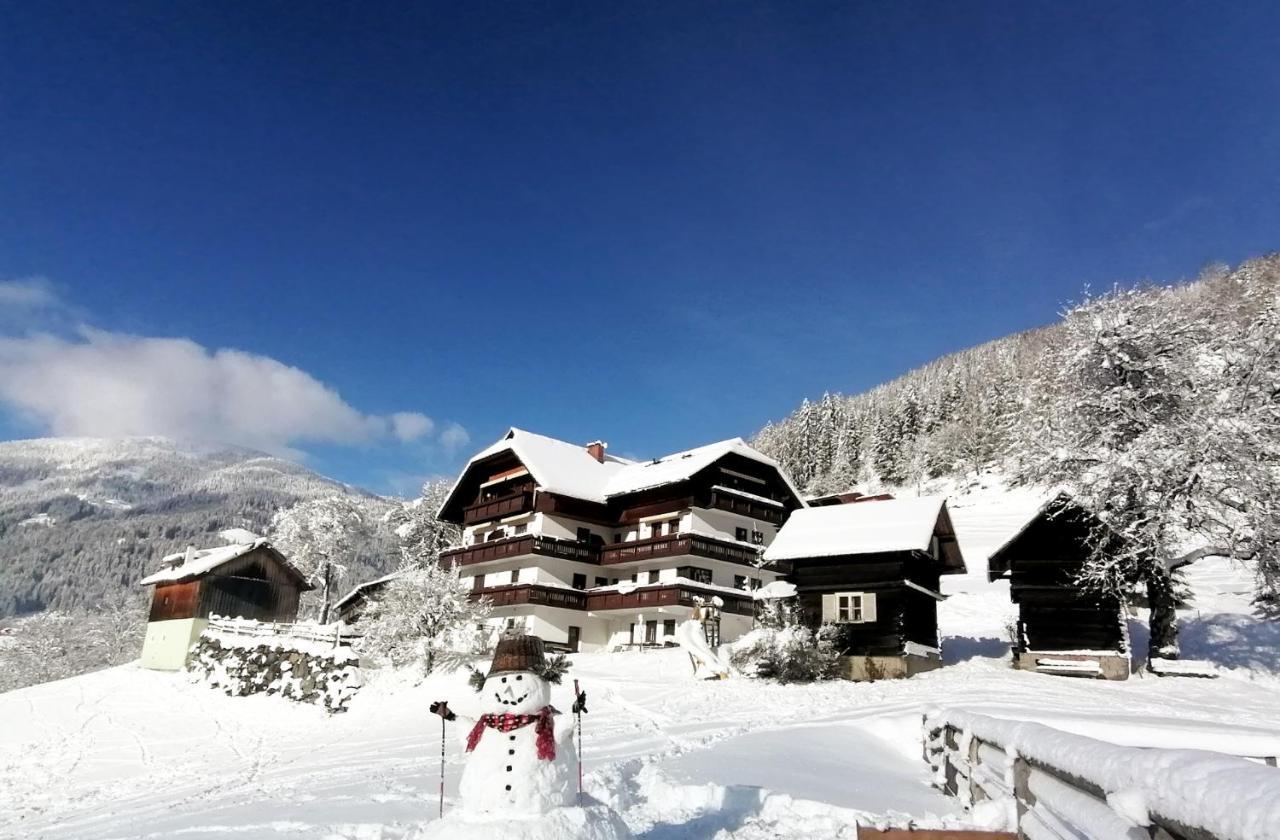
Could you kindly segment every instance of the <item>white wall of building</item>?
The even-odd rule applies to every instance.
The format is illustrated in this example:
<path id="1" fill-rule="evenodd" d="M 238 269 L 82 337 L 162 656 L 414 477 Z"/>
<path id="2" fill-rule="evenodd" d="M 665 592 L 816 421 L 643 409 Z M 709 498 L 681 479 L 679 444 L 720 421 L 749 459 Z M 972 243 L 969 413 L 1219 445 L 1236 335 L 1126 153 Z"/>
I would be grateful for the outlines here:
<path id="1" fill-rule="evenodd" d="M 140 663 L 145 668 L 157 670 L 180 670 L 184 667 L 188 652 L 208 623 L 207 618 L 188 618 L 149 622 L 146 629 Z"/>

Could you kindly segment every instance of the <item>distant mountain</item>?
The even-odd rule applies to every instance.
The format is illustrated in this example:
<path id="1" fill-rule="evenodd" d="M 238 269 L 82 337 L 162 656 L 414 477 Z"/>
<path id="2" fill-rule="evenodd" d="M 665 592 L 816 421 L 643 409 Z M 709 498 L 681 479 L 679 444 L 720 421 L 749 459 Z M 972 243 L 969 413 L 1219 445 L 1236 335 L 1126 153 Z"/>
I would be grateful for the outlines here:
<path id="1" fill-rule="evenodd" d="M 0 617 L 43 610 L 92 606 L 101 598 L 132 588 L 164 555 L 190 545 L 222 544 L 218 532 L 235 527 L 263 534 L 274 512 L 302 500 L 336 493 L 364 498 L 376 513 L 388 511 L 396 504 L 320 475 L 294 463 L 254 451 L 234 448 L 203 449 L 153 437 L 120 439 L 41 439 L 0 443 Z M 381 573 L 392 558 L 363 557 L 350 572 L 356 580 Z"/>

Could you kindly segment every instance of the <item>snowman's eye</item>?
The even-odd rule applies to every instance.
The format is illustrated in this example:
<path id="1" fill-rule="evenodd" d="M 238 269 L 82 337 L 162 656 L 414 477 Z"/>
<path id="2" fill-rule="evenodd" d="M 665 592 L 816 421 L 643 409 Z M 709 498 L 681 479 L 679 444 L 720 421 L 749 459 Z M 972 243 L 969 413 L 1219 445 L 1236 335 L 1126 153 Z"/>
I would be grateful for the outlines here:
<path id="1" fill-rule="evenodd" d="M 502 677 L 502 682 L 505 683 L 507 682 L 507 678 L 506 677 Z"/>
<path id="2" fill-rule="evenodd" d="M 518 681 L 522 680 L 522 675 L 518 675 L 516 678 L 517 682 Z"/>

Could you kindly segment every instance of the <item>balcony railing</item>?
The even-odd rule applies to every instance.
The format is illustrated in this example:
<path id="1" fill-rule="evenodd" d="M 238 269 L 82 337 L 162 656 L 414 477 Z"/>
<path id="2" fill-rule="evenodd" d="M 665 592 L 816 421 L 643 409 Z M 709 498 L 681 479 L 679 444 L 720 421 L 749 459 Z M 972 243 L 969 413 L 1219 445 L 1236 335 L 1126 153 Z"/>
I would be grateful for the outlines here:
<path id="1" fill-rule="evenodd" d="M 533 507 L 533 491 L 527 490 L 481 502 L 465 507 L 463 511 L 463 524 L 468 525 L 531 511 Z"/>
<path id="2" fill-rule="evenodd" d="M 488 587 L 472 590 L 471 597 L 477 600 L 482 597 L 488 598 L 495 607 L 526 605 L 536 605 L 579 610 L 586 609 L 587 596 L 584 592 L 534 584 L 516 584 L 507 586 Z"/>
<path id="3" fill-rule="evenodd" d="M 599 564 L 599 551 L 596 547 L 583 543 L 535 535 L 522 535 L 515 537 L 446 550 L 439 555 L 441 563 L 450 566 L 463 566 L 521 556 L 534 555 L 548 556 L 592 564 Z"/>
<path id="4" fill-rule="evenodd" d="M 601 548 L 599 562 L 604 566 L 659 558 L 681 556 L 694 556 L 751 566 L 759 559 L 760 551 L 751 547 L 694 534 L 677 534 L 608 545 Z"/>
<path id="5" fill-rule="evenodd" d="M 776 525 L 781 525 L 785 519 L 786 513 L 785 508 L 769 505 L 727 492 L 712 490 L 709 507 L 717 509 L 727 511 Z"/>
<path id="6" fill-rule="evenodd" d="M 722 611 L 729 614 L 753 615 L 753 602 L 747 597 L 739 598 L 716 591 L 681 585 L 675 585 L 641 588 L 625 594 L 613 590 L 601 592 L 580 591 L 534 584 L 514 584 L 474 589 L 470 594 L 473 599 L 488 598 L 494 607 L 534 605 L 580 610 L 604 611 L 626 609 L 642 609 L 669 606 L 694 607 L 699 597 L 704 603 L 718 595 L 724 603 Z"/>
<path id="7" fill-rule="evenodd" d="M 640 588 L 624 594 L 616 591 L 595 592 L 587 593 L 586 608 L 593 611 L 653 608 L 664 606 L 694 607 L 699 597 L 704 603 L 718 595 L 724 602 L 722 612 L 743 615 L 753 615 L 754 604 L 749 598 L 738 598 L 713 590 L 704 590 L 683 585 L 672 585 Z"/>

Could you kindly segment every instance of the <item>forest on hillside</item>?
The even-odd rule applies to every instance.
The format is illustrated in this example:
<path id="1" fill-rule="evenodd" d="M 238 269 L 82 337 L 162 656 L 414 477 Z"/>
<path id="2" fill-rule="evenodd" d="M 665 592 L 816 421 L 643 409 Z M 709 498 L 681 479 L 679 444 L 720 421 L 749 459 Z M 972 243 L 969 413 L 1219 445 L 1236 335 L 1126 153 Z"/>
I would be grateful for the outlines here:
<path id="1" fill-rule="evenodd" d="M 847 490 L 901 490 L 943 477 L 962 482 L 992 468 L 1014 483 L 1064 487 L 1126 539 L 1126 556 L 1089 569 L 1090 582 L 1112 590 L 1157 578 L 1200 556 L 1223 555 L 1252 563 L 1258 571 L 1259 601 L 1275 604 L 1280 590 L 1280 253 L 1230 267 L 1214 266 L 1193 280 L 1172 286 L 1118 287 L 1070 306 L 1059 323 L 1011 336 L 944 357 L 867 392 L 850 396 L 827 394 L 758 432 L 753 444 L 782 463 L 806 492 L 816 494 Z"/>

